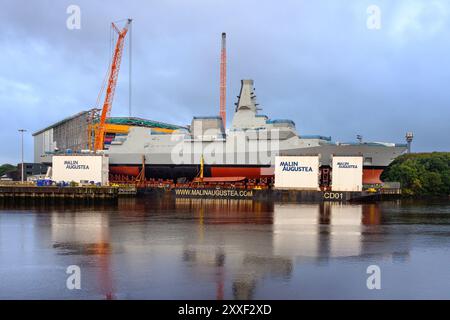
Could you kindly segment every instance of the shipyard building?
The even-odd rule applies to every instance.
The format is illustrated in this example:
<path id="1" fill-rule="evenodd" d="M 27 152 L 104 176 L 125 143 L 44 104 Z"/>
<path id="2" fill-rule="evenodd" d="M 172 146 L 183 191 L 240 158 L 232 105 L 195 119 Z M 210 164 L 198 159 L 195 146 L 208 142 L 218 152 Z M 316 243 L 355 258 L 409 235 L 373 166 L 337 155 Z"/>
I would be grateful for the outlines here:
<path id="1" fill-rule="evenodd" d="M 90 109 L 92 110 L 83 111 L 50 125 L 34 133 L 33 132 L 34 144 L 34 162 L 50 164 L 52 161 L 52 156 L 56 154 L 85 153 L 92 149 L 92 145 L 94 141 L 94 134 L 98 121 L 98 109 Z M 107 119 L 104 145 L 104 149 L 108 149 L 112 141 L 118 136 L 129 133 L 130 128 L 139 127 L 151 128 L 153 132 L 164 133 L 169 133 L 184 127 L 157 121 L 133 117 L 111 117 Z"/>

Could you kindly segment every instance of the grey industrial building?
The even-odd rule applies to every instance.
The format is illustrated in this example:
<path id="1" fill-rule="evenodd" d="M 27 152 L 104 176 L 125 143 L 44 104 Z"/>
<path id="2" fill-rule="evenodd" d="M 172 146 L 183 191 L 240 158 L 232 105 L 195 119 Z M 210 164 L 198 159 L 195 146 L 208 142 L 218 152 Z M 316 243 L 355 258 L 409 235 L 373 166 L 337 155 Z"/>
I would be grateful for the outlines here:
<path id="1" fill-rule="evenodd" d="M 34 163 L 41 163 L 43 155 L 53 153 L 57 150 L 63 151 L 69 149 L 77 151 L 81 150 L 88 149 L 88 128 L 92 110 L 83 111 L 55 123 L 45 128 L 33 133 L 34 141 Z"/>

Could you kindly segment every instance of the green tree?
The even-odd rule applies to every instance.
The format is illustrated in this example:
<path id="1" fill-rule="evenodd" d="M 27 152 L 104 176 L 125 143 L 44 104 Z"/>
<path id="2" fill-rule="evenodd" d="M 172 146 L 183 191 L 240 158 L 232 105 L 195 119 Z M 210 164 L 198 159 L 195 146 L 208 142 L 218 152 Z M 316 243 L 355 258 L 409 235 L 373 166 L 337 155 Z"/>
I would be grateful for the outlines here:
<path id="1" fill-rule="evenodd" d="M 400 181 L 404 194 L 411 195 L 450 195 L 450 152 L 434 152 L 432 153 L 422 153 L 406 154 L 395 159 L 383 173 L 381 177 L 382 181 Z"/>
<path id="2" fill-rule="evenodd" d="M 0 176 L 2 176 L 7 173 L 10 172 L 14 171 L 18 168 L 17 167 L 10 164 L 2 164 L 4 165 L 0 165 Z"/>

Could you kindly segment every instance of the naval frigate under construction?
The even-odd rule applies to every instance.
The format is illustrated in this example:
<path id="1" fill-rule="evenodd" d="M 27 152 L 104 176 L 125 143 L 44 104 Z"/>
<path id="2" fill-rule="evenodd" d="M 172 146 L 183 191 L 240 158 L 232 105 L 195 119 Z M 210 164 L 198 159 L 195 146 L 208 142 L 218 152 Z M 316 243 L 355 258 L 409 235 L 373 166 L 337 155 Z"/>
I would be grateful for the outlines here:
<path id="1" fill-rule="evenodd" d="M 270 177 L 274 174 L 273 165 L 276 156 L 320 155 L 321 180 L 327 181 L 332 155 L 351 156 L 362 156 L 364 165 L 363 172 L 363 184 L 380 183 L 380 175 L 385 167 L 407 150 L 406 144 L 372 142 L 348 143 L 333 143 L 331 137 L 298 135 L 293 120 L 271 120 L 267 116 L 259 114 L 252 80 L 242 80 L 240 93 L 230 129 L 226 133 L 221 117 L 194 117 L 189 128 L 180 128 L 170 133 L 158 132 L 146 127 L 130 127 L 128 133 L 115 136 L 105 153 L 109 155 L 110 173 L 117 174 L 138 175 L 142 165 L 145 164 L 145 177 L 178 179 L 183 177 L 190 179 L 197 175 L 201 158 L 204 162 L 204 176 L 219 177 L 235 176 L 253 178 Z"/>

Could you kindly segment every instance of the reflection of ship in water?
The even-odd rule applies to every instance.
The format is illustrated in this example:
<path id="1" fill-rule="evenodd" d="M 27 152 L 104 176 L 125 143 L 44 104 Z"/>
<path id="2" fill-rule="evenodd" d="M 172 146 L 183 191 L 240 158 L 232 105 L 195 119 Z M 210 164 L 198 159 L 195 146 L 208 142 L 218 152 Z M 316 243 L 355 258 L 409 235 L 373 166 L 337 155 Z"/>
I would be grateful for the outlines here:
<path id="1" fill-rule="evenodd" d="M 84 282 L 97 283 L 102 296 L 107 299 L 114 299 L 113 277 L 110 268 L 110 264 L 111 246 L 109 242 L 109 218 L 107 214 L 93 214 L 89 211 L 85 212 L 69 213 L 53 213 L 51 217 L 52 235 L 53 247 L 58 250 L 58 254 L 77 256 L 77 262 L 75 264 L 81 267 L 86 266 L 87 263 L 94 264 L 98 270 L 94 279 L 83 280 Z M 91 275 L 88 273 L 83 273 L 83 277 Z M 87 262 L 85 256 L 90 257 Z"/>
<path id="2" fill-rule="evenodd" d="M 196 220 L 201 219 L 209 224 L 272 224 L 274 203 L 263 201 L 229 199 L 201 199 L 175 198 L 168 196 L 157 200 L 153 198 L 149 199 L 140 199 L 137 201 L 133 198 L 123 198 L 119 199 L 119 204 L 118 211 L 122 215 L 140 217 L 150 217 L 155 216 L 168 218 L 172 217 L 176 217 Z"/>
<path id="3" fill-rule="evenodd" d="M 293 267 L 293 263 L 289 258 L 279 257 L 263 257 L 251 255 L 248 255 L 243 259 L 241 267 L 234 277 L 233 286 L 233 297 L 238 300 L 243 299 L 252 299 L 259 279 L 266 277 L 277 278 L 291 278 Z"/>
<path id="4" fill-rule="evenodd" d="M 222 300 L 225 296 L 225 282 L 228 274 L 230 274 L 232 283 L 231 288 L 234 299 L 252 299 L 258 280 L 267 277 L 291 278 L 293 264 L 290 258 L 276 257 L 260 256 L 250 252 L 246 253 L 242 252 L 237 255 L 230 252 L 227 254 L 224 248 L 216 248 L 215 252 L 207 248 L 186 248 L 183 252 L 183 261 L 191 266 L 191 270 L 197 274 L 205 272 L 212 268 L 215 269 L 216 283 L 216 300 Z"/>
<path id="5" fill-rule="evenodd" d="M 183 279 L 205 280 L 214 283 L 215 299 L 232 298 L 241 299 L 251 299 L 258 295 L 258 289 L 266 279 L 291 279 L 297 264 L 304 260 L 321 263 L 330 259 L 376 258 L 391 259 L 407 259 L 409 254 L 409 240 L 402 241 L 400 245 L 389 240 L 389 229 L 383 224 L 379 204 L 361 204 L 353 205 L 332 203 L 314 204 L 280 204 L 243 200 L 189 199 L 162 199 L 147 201 L 143 199 L 119 199 L 118 207 L 101 210 L 95 212 L 79 211 L 75 213 L 53 213 L 51 218 L 53 243 L 59 254 L 70 254 L 77 257 L 75 264 L 84 264 L 86 256 L 96 257 L 93 263 L 100 269 L 91 276 L 100 278 L 89 280 L 100 282 L 101 292 L 108 298 L 114 297 L 113 278 L 110 268 L 110 255 L 117 252 L 116 246 L 120 245 L 121 257 L 127 256 L 125 264 L 131 271 L 138 270 L 138 265 L 151 266 L 154 255 L 159 254 L 173 257 L 170 261 L 182 275 Z M 141 274 L 144 279 L 152 280 L 152 273 Z M 153 286 L 147 290 L 156 290 Z"/>
<path id="6" fill-rule="evenodd" d="M 383 242 L 385 235 L 377 229 L 381 222 L 381 214 L 378 204 L 348 205 L 333 203 L 298 205 L 275 205 L 271 214 L 273 218 L 265 220 L 272 232 L 261 232 L 256 225 L 254 229 L 241 230 L 241 225 L 225 230 L 221 230 L 220 237 L 212 230 L 208 231 L 207 208 L 214 210 L 215 205 L 222 205 L 216 200 L 185 199 L 177 203 L 177 206 L 199 209 L 199 227 L 197 231 L 198 238 L 187 236 L 184 243 L 183 261 L 189 264 L 191 270 L 195 275 L 208 273 L 215 269 L 217 276 L 217 300 L 224 297 L 224 280 L 230 278 L 232 295 L 236 299 L 253 299 L 258 282 L 266 278 L 291 278 L 296 262 L 305 259 L 321 263 L 330 259 L 343 259 L 363 256 L 369 259 L 378 258 L 401 261 L 409 258 L 409 246 L 391 248 Z M 221 243 L 221 246 L 208 245 L 211 243 Z"/>
<path id="7" fill-rule="evenodd" d="M 202 273 L 211 268 L 215 269 L 216 285 L 216 299 L 221 300 L 225 295 L 225 280 L 230 273 L 231 275 L 233 297 L 237 299 L 251 299 L 258 280 L 267 274 L 285 276 L 289 277 L 292 267 L 291 261 L 283 257 L 270 257 L 272 245 L 271 237 L 266 232 L 254 233 L 259 229 L 258 226 L 270 226 L 273 222 L 273 203 L 244 200 L 198 199 L 176 199 L 177 210 L 193 212 L 197 212 L 198 224 L 197 237 L 189 237 L 184 240 L 183 261 L 191 266 L 190 270 L 196 274 Z M 214 231 L 216 225 L 221 225 L 226 230 Z M 268 250 L 263 256 L 254 253 Z M 210 243 L 217 244 L 220 246 L 210 245 Z"/>

